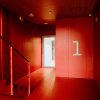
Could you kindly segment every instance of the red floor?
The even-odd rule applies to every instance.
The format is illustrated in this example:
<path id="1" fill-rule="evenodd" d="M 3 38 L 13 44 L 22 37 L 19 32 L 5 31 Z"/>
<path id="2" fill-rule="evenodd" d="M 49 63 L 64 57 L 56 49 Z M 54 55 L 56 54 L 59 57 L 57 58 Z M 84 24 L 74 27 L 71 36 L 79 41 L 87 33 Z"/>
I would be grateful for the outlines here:
<path id="1" fill-rule="evenodd" d="M 85 79 L 75 79 L 71 78 L 73 79 L 69 78 L 71 79 L 67 78 L 55 78 L 55 71 L 51 69 L 42 69 L 42 71 L 41 69 L 42 73 L 44 76 L 42 80 L 33 91 L 29 97 L 25 97 L 27 98 L 24 100 L 99 100 L 99 98 L 97 96 L 96 91 L 94 86 L 94 82 L 93 80 Z M 48 73 L 49 70 L 49 75 Z"/>
<path id="2" fill-rule="evenodd" d="M 81 79 L 75 78 L 77 79 L 73 78 L 65 78 L 55 77 L 55 70 L 51 68 L 52 69 L 48 68 L 42 68 L 30 74 L 31 82 L 31 86 L 30 84 L 31 90 L 31 95 L 26 97 L 25 98 L 24 100 L 96 100 L 100 100 L 97 95 L 97 92 L 94 84 L 94 80 L 90 79 Z M 19 87 L 22 86 L 27 87 L 28 85 L 27 77 L 23 77 L 23 78 L 15 82 L 18 84 L 18 89 L 15 94 L 17 96 L 23 96 L 21 97 L 26 96 L 24 95 L 27 94 L 27 90 L 22 89 L 21 91 Z M 10 96 L 0 95 L 0 100 L 23 100 L 23 99 L 22 98 L 12 97 Z M 26 91 L 26 93 L 25 94 L 25 92 Z"/>

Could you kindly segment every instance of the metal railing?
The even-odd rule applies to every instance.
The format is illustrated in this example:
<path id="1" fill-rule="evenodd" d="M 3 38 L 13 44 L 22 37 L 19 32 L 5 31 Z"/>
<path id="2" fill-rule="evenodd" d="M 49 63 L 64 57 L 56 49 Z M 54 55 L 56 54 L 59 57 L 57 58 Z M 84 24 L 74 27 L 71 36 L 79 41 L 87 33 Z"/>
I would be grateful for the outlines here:
<path id="1" fill-rule="evenodd" d="M 0 87 L 0 93 L 3 94 L 9 95 L 22 96 L 22 97 L 26 96 L 30 94 L 30 76 L 29 78 L 30 72 L 30 64 L 29 60 L 16 49 L 9 41 L 4 38 L 5 37 L 0 36 L 0 65 L 1 63 L 0 67 L 1 65 L 0 72 L 0 76 L 1 80 L 0 78 L 1 81 L 4 80 L 5 80 L 6 83 L 3 83 L 1 82 L 2 87 L 1 85 Z M 27 80 L 26 78 L 22 79 L 23 77 L 27 76 L 28 74 Z M 28 83 L 27 84 L 25 87 L 24 84 L 25 84 Z M 23 83 L 24 80 L 26 83 Z M 22 66 L 26 65 L 25 66 L 25 67 Z M 21 78 L 22 80 L 22 81 L 20 80 Z M 18 56 L 18 60 L 17 58 Z"/>

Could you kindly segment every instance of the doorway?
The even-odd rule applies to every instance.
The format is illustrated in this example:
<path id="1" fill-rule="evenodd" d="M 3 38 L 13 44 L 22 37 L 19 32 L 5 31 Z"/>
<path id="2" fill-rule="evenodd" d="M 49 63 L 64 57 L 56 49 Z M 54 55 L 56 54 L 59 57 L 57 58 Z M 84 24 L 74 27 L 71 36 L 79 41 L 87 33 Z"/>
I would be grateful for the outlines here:
<path id="1" fill-rule="evenodd" d="M 54 68 L 55 66 L 55 36 L 45 36 L 41 39 L 43 39 L 42 46 L 43 44 L 42 49 L 42 66 L 45 67 L 50 67 Z"/>

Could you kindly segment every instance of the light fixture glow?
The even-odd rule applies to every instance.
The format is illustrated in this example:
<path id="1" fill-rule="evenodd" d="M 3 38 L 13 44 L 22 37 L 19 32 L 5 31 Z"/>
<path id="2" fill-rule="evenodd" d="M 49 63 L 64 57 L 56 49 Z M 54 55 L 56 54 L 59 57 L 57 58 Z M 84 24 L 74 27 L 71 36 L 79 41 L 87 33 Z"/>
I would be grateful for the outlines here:
<path id="1" fill-rule="evenodd" d="M 19 19 L 21 22 L 25 20 L 20 16 L 19 15 Z"/>
<path id="2" fill-rule="evenodd" d="M 47 25 L 49 23 L 46 22 L 43 24 Z"/>
<path id="3" fill-rule="evenodd" d="M 52 13 L 52 11 L 49 11 L 50 16 Z"/>
<path id="4" fill-rule="evenodd" d="M 35 15 L 33 13 L 29 13 L 29 17 L 34 17 Z"/>
<path id="5" fill-rule="evenodd" d="M 95 21 L 96 19 L 96 22 L 98 22 L 98 18 L 96 17 Z"/>
<path id="6" fill-rule="evenodd" d="M 90 12 L 89 14 L 90 18 L 92 15 Z"/>

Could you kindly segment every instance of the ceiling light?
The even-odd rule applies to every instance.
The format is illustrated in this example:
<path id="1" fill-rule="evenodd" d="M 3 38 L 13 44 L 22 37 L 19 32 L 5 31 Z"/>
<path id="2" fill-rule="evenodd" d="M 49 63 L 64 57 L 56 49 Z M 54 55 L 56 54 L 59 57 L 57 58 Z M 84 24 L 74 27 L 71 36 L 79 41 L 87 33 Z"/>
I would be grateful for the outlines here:
<path id="1" fill-rule="evenodd" d="M 49 14 L 52 14 L 52 11 L 49 11 Z"/>
<path id="2" fill-rule="evenodd" d="M 92 15 L 90 12 L 89 14 L 90 18 Z"/>
<path id="3" fill-rule="evenodd" d="M 19 19 L 21 22 L 25 20 L 20 16 L 19 15 Z"/>
<path id="4" fill-rule="evenodd" d="M 46 22 L 43 24 L 47 25 L 49 23 Z"/>
<path id="5" fill-rule="evenodd" d="M 96 19 L 96 22 L 98 22 L 98 18 L 96 17 L 95 21 Z"/>
<path id="6" fill-rule="evenodd" d="M 33 13 L 29 13 L 29 17 L 34 17 L 34 14 Z"/>

